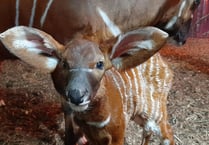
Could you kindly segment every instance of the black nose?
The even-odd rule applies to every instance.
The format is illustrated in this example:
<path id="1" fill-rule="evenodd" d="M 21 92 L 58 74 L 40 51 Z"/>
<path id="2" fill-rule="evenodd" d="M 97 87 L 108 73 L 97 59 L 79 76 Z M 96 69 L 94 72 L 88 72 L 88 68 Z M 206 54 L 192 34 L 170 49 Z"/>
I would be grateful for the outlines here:
<path id="1" fill-rule="evenodd" d="M 181 45 L 185 44 L 187 38 L 187 34 L 181 33 L 183 32 L 179 32 L 174 36 L 174 40 L 176 40 L 177 41 L 179 45 Z"/>
<path id="2" fill-rule="evenodd" d="M 78 105 L 84 101 L 84 97 L 86 93 L 86 90 L 85 92 L 80 90 L 74 89 L 76 90 L 69 90 L 68 95 L 69 98 L 71 102 L 72 103 L 76 105 Z"/>

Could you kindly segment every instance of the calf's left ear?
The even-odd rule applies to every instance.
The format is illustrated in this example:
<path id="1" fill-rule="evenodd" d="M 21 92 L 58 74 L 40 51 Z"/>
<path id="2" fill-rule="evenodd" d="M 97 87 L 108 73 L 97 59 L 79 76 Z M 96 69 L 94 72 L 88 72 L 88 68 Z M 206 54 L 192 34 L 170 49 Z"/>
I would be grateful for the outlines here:
<path id="1" fill-rule="evenodd" d="M 113 47 L 110 56 L 110 60 L 112 61 L 112 65 L 116 68 L 120 70 L 122 70 L 132 68 L 146 61 L 147 60 L 157 52 L 166 42 L 168 37 L 167 33 L 155 27 L 145 27 L 132 31 L 131 31 L 119 36 L 118 40 L 116 43 Z"/>
<path id="2" fill-rule="evenodd" d="M 48 72 L 52 72 L 56 67 L 58 63 L 58 59 L 56 55 L 55 54 L 60 52 L 64 50 L 64 46 L 60 44 L 53 38 L 48 34 L 44 32 L 37 29 L 23 26 L 18 26 L 10 29 L 0 34 L 0 39 L 7 49 L 12 53 L 22 60 L 31 65 L 43 71 Z"/>

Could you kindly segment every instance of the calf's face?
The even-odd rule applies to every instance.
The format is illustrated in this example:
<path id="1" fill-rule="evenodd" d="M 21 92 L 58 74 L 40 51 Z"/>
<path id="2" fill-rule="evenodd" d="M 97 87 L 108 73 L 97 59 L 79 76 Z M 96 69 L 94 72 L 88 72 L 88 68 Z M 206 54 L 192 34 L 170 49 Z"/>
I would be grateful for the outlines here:
<path id="1" fill-rule="evenodd" d="M 88 108 L 90 101 L 94 97 L 96 93 L 103 75 L 105 71 L 105 58 L 103 54 L 99 48 L 96 44 L 90 41 L 82 39 L 75 39 L 68 43 L 65 50 L 62 54 L 60 62 L 55 70 L 52 74 L 53 80 L 56 88 L 65 98 L 70 106 L 72 110 L 80 112 L 85 110 Z"/>

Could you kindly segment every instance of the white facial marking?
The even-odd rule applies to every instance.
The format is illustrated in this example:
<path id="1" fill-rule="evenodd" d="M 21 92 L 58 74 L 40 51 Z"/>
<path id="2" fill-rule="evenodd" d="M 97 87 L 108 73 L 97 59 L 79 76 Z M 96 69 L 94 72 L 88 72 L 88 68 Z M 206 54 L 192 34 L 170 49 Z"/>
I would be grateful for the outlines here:
<path id="1" fill-rule="evenodd" d="M 49 0 L 46 7 L 44 12 L 41 17 L 40 22 L 41 27 L 43 27 L 44 23 L 46 18 L 51 5 L 53 1 L 54 0 Z"/>
<path id="2" fill-rule="evenodd" d="M 177 21 L 178 18 L 182 16 L 184 7 L 186 6 L 186 0 L 185 0 L 181 3 L 178 13 L 178 15 L 171 18 L 171 20 L 166 24 L 165 29 L 167 30 L 172 29 L 172 28 Z"/>
<path id="3" fill-rule="evenodd" d="M 103 121 L 99 122 L 87 122 L 88 125 L 90 125 L 94 126 L 98 128 L 102 128 L 109 124 L 111 117 L 111 115 L 110 115 L 107 117 L 108 118 Z"/>
<path id="4" fill-rule="evenodd" d="M 35 15 L 36 8 L 37 2 L 37 0 L 33 0 L 33 7 L 32 7 L 30 19 L 29 24 L 28 26 L 31 27 L 33 26 Z"/>
<path id="5" fill-rule="evenodd" d="M 78 112 L 82 112 L 86 110 L 87 110 L 87 109 L 89 105 L 90 101 L 86 101 L 78 105 L 76 105 L 70 102 L 70 101 L 66 102 L 69 104 L 71 109 L 74 111 Z"/>
<path id="6" fill-rule="evenodd" d="M 177 19 L 177 16 L 173 16 L 175 17 L 171 17 L 173 18 L 166 24 L 165 29 L 167 30 L 172 29 L 172 28 L 177 21 L 178 17 Z"/>
<path id="7" fill-rule="evenodd" d="M 15 26 L 18 26 L 19 24 L 19 0 L 16 0 L 16 8 L 15 6 L 16 11 L 15 22 Z"/>
<path id="8" fill-rule="evenodd" d="M 84 68 L 78 68 L 76 69 L 71 69 L 69 70 L 70 72 L 77 71 L 92 72 L 93 70 L 92 69 Z"/>
<path id="9" fill-rule="evenodd" d="M 99 13 L 104 22 L 107 26 L 111 32 L 115 37 L 119 35 L 120 33 L 121 35 L 121 30 L 111 21 L 107 15 L 101 8 L 97 7 L 97 10 Z"/>
<path id="10" fill-rule="evenodd" d="M 181 17 L 183 13 L 183 10 L 186 5 L 186 0 L 184 0 L 181 5 L 179 9 L 178 17 Z"/>

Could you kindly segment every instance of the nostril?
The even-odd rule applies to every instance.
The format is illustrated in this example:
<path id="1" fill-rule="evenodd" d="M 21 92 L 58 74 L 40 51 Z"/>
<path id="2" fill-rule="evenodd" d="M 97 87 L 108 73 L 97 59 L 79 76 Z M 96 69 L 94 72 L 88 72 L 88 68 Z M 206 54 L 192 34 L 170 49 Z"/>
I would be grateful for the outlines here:
<path id="1" fill-rule="evenodd" d="M 86 89 L 83 94 L 83 96 L 86 96 L 88 94 L 88 90 Z"/>
<path id="2" fill-rule="evenodd" d="M 78 105 L 82 103 L 83 103 L 83 99 L 77 98 L 70 98 L 71 103 L 76 104 L 74 105 Z"/>
<path id="3" fill-rule="evenodd" d="M 68 97 L 67 101 L 68 100 L 72 103 L 76 105 L 78 105 L 84 102 L 84 96 L 86 95 L 86 91 L 85 90 L 82 94 L 80 90 L 71 90 L 66 94 L 68 94 L 67 98 Z"/>

